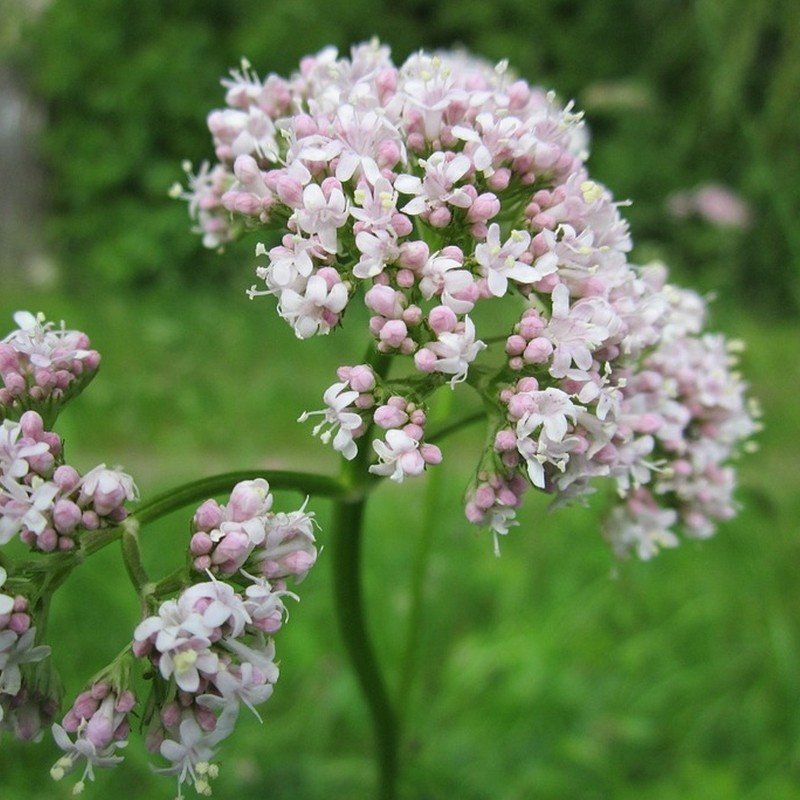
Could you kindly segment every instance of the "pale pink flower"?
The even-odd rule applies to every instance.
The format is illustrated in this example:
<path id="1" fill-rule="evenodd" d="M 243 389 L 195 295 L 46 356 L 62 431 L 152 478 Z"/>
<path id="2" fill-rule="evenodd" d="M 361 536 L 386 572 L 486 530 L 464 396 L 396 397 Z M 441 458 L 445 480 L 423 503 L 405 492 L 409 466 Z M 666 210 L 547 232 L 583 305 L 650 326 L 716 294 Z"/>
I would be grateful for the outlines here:
<path id="1" fill-rule="evenodd" d="M 373 441 L 373 446 L 381 461 L 377 464 L 370 466 L 369 471 L 374 474 L 387 477 L 401 484 L 406 475 L 416 476 L 424 470 L 425 462 L 419 451 L 419 442 L 400 429 L 393 429 L 386 432 L 385 441 L 377 439 Z"/>
<path id="2" fill-rule="evenodd" d="M 347 390 L 348 382 L 334 383 L 322 396 L 327 408 L 319 411 L 305 412 L 299 417 L 298 421 L 303 422 L 313 416 L 322 415 L 324 419 L 316 425 L 312 431 L 312 435 L 317 436 L 326 444 L 333 438 L 333 446 L 336 451 L 341 453 L 346 459 L 351 460 L 357 455 L 357 449 L 353 434 L 362 424 L 362 419 L 360 415 L 352 410 L 348 410 L 359 395 L 358 391 Z"/>

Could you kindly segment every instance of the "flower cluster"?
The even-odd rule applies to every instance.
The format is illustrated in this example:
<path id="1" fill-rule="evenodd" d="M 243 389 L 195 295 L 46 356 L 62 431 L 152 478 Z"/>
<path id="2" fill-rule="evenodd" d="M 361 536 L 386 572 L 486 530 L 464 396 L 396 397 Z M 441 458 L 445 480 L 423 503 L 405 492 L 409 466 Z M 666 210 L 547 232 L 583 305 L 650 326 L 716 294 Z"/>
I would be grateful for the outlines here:
<path id="1" fill-rule="evenodd" d="M 31 707 L 27 714 L 24 707 L 29 699 L 30 688 L 27 684 L 20 665 L 40 662 L 50 654 L 50 647 L 36 644 L 36 628 L 32 623 L 28 600 L 22 595 L 10 595 L 0 592 L 0 731 L 11 728 L 20 738 L 31 739 L 38 737 L 41 726 L 35 708 Z M 8 577 L 5 569 L 0 566 L 0 591 Z"/>
<path id="2" fill-rule="evenodd" d="M 194 569 L 203 573 L 207 571 L 223 576 L 230 576 L 243 569 L 259 574 L 271 580 L 282 579 L 291 576 L 297 581 L 301 581 L 316 561 L 317 553 L 314 543 L 313 524 L 314 514 L 305 510 L 305 505 L 296 511 L 273 513 L 271 509 L 273 500 L 266 480 L 242 481 L 234 487 L 227 505 L 220 505 L 216 500 L 208 500 L 200 506 L 193 519 L 193 534 L 190 545 Z"/>
<path id="3" fill-rule="evenodd" d="M 37 409 L 48 421 L 58 407 L 81 391 L 96 374 L 100 362 L 100 355 L 91 349 L 88 337 L 83 332 L 66 330 L 63 321 L 59 329 L 42 314 L 35 315 L 21 310 L 13 316 L 18 328 L 0 341 L 0 421 L 7 418 L 16 419 L 27 409 Z"/>
<path id="4" fill-rule="evenodd" d="M 85 780 L 94 780 L 93 767 L 115 766 L 124 759 L 114 751 L 126 747 L 131 725 L 128 716 L 136 704 L 136 699 L 130 689 L 121 689 L 106 681 L 95 681 L 87 690 L 79 694 L 64 717 L 61 725 L 53 724 L 52 731 L 56 744 L 65 754 L 51 767 L 51 776 L 56 780 L 60 780 L 76 766 L 81 760 L 85 761 L 84 772 L 73 788 L 73 794 L 80 794 L 85 787 Z M 74 734 L 74 741 L 68 734 Z"/>
<path id="5" fill-rule="evenodd" d="M 277 228 L 283 237 L 274 247 L 258 244 L 256 274 L 265 286 L 249 293 L 276 297 L 278 311 L 301 339 L 328 333 L 340 323 L 350 301 L 360 296 L 371 313 L 368 330 L 378 353 L 406 358 L 414 377 L 390 380 L 363 367 L 345 368 L 324 396 L 323 420 L 313 431 L 350 460 L 357 454 L 356 440 L 374 426 L 387 428 L 385 440 L 374 440 L 376 460 L 368 469 L 399 481 L 442 457 L 421 439 L 427 398 L 441 386 L 468 383 L 482 396 L 493 446 L 483 453 L 466 504 L 467 518 L 507 534 L 526 487 L 532 485 L 564 501 L 588 494 L 599 477 L 613 480 L 622 500 L 611 521 L 615 550 L 651 555 L 657 543 L 673 542 L 672 524 L 680 522 L 689 535 L 709 535 L 715 522 L 732 514 L 733 471 L 727 464 L 758 425 L 721 338 L 703 336 L 704 299 L 669 285 L 660 265 L 638 266 L 628 260 L 632 244 L 620 204 L 585 169 L 587 135 L 579 112 L 510 74 L 505 62 L 494 67 L 460 54 L 414 54 L 401 66 L 394 66 L 387 48 L 375 42 L 355 47 L 348 59 L 329 49 L 303 60 L 295 76 L 259 78 L 247 64 L 224 82 L 227 106 L 207 118 L 219 163 L 198 176 L 186 194 L 193 217 L 216 244 L 226 208 L 228 239 L 239 231 Z M 478 333 L 477 321 L 495 328 Z"/>
<path id="6" fill-rule="evenodd" d="M 370 467 L 369 472 L 401 483 L 406 475 L 413 476 L 421 474 L 426 466 L 440 463 L 442 456 L 439 447 L 424 440 L 427 415 L 422 404 L 408 396 L 395 393 L 395 388 L 380 379 L 369 365 L 341 366 L 336 374 L 341 380 L 328 388 L 323 397 L 327 407 L 319 411 L 304 412 L 298 420 L 305 421 L 312 416 L 320 415 L 324 418 L 312 431 L 327 443 L 333 436 L 333 447 L 350 461 L 357 455 L 356 439 L 364 435 L 371 425 L 385 431 L 384 439 L 373 439 L 373 447 L 380 461 Z"/>
<path id="7" fill-rule="evenodd" d="M 199 794 L 211 794 L 210 781 L 218 772 L 213 760 L 217 745 L 232 732 L 242 704 L 260 718 L 257 707 L 270 697 L 279 674 L 271 636 L 281 628 L 287 616 L 283 598 L 296 596 L 286 589 L 283 577 L 303 578 L 317 557 L 311 527 L 313 515 L 302 509 L 287 514 L 271 512 L 272 500 L 266 481 L 252 480 L 236 484 L 226 505 L 207 500 L 195 513 L 190 551 L 195 569 L 204 570 L 211 579 L 189 585 L 176 598 L 163 601 L 152 616 L 145 618 L 134 631 L 133 654 L 148 661 L 152 668 L 154 702 L 149 712 L 147 746 L 170 763 L 159 772 L 177 777 L 179 797 L 183 783 L 190 783 Z M 219 578 L 234 578 L 245 589 L 238 591 Z M 245 566 L 261 572 L 258 577 L 245 570 Z"/>
<path id="8" fill-rule="evenodd" d="M 137 489 L 131 477 L 118 469 L 109 469 L 102 463 L 82 476 L 75 468 L 63 462 L 61 438 L 55 433 L 45 430 L 42 418 L 36 411 L 26 411 L 17 423 L 7 419 L 0 426 L 0 545 L 6 544 L 17 535 L 33 549 L 45 552 L 69 550 L 75 547 L 76 537 L 82 532 L 118 524 L 128 515 L 123 503 L 137 498 Z"/>

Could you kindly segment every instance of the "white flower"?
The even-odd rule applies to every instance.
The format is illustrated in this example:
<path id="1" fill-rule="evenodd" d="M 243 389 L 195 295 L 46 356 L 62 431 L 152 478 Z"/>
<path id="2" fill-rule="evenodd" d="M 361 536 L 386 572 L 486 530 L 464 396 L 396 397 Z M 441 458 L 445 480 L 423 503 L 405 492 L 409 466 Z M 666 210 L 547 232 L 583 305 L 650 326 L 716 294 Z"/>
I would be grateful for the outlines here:
<path id="1" fill-rule="evenodd" d="M 380 459 L 380 463 L 369 467 L 369 471 L 374 474 L 391 477 L 389 478 L 401 484 L 406 475 L 418 475 L 424 470 L 425 462 L 419 451 L 419 442 L 400 429 L 391 429 L 386 432 L 386 441 L 378 440 L 373 440 L 373 446 Z"/>
<path id="2" fill-rule="evenodd" d="M 0 429 L 0 483 L 7 482 L 3 479 L 9 479 L 13 480 L 22 478 L 29 472 L 29 464 L 27 458 L 48 452 L 49 448 L 45 441 L 26 445 L 17 443 L 22 431 L 21 424 L 10 420 L 4 420 Z"/>
<path id="3" fill-rule="evenodd" d="M 459 294 L 469 289 L 474 282 L 472 274 L 461 265 L 457 260 L 441 256 L 437 253 L 429 258 L 422 270 L 422 277 L 419 286 L 424 298 L 429 300 L 435 295 L 441 295 L 442 303 L 450 308 L 456 314 L 467 313 L 473 309 L 474 303 L 468 300 L 457 299 L 454 295 Z"/>
<path id="4" fill-rule="evenodd" d="M 561 442 L 568 431 L 568 418 L 575 422 L 578 409 L 566 393 L 551 386 L 543 391 L 535 391 L 527 393 L 534 399 L 534 409 L 523 416 L 517 423 L 517 432 L 520 437 L 529 436 L 542 425 L 548 438 L 554 442 Z"/>
<path id="5" fill-rule="evenodd" d="M 468 208 L 472 202 L 470 195 L 462 188 L 454 188 L 454 184 L 463 178 L 472 166 L 469 158 L 461 154 L 448 161 L 444 152 L 436 151 L 428 159 L 419 163 L 424 167 L 425 173 L 423 179 L 409 174 L 402 174 L 397 177 L 394 186 L 399 193 L 415 195 L 401 210 L 406 214 L 417 215 L 447 203 L 462 208 Z"/>
<path id="6" fill-rule="evenodd" d="M 162 742 L 160 749 L 161 755 L 172 763 L 170 767 L 157 769 L 158 773 L 176 775 L 178 780 L 178 797 L 182 797 L 181 788 L 183 783 L 190 779 L 196 789 L 206 794 L 210 793 L 205 775 L 215 773 L 210 762 L 214 755 L 217 744 L 232 733 L 238 714 L 238 705 L 227 705 L 218 719 L 215 729 L 210 732 L 204 732 L 192 714 L 187 714 L 180 724 L 177 740 L 168 739 Z"/>
<path id="7" fill-rule="evenodd" d="M 279 312 L 293 327 L 298 338 L 306 339 L 319 332 L 325 334 L 329 332 L 336 317 L 346 307 L 348 300 L 348 291 L 344 283 L 338 282 L 329 289 L 325 279 L 318 275 L 311 275 L 302 295 L 291 289 L 284 289 L 280 295 Z"/>
<path id="8" fill-rule="evenodd" d="M 13 597 L 4 594 L 0 594 L 0 616 L 10 614 L 12 613 L 15 601 Z M 2 567 L 0 567 L 0 589 L 4 585 L 7 578 L 7 571 Z"/>
<path id="9" fill-rule="evenodd" d="M 349 202 L 340 189 L 333 189 L 327 198 L 318 184 L 312 183 L 305 187 L 303 191 L 303 207 L 297 210 L 295 214 L 298 226 L 302 230 L 310 234 L 316 234 L 323 249 L 330 253 L 336 253 L 338 248 L 337 237 L 338 228 L 342 227 L 348 219 L 349 213 Z"/>
<path id="10" fill-rule="evenodd" d="M 500 239 L 500 226 L 494 222 L 489 228 L 486 242 L 477 245 L 475 252 L 475 259 L 481 267 L 481 272 L 487 279 L 489 289 L 494 296 L 501 297 L 507 293 L 509 279 L 526 284 L 534 283 L 548 274 L 555 272 L 557 265 L 555 255 L 550 254 L 539 259 L 535 267 L 518 259 L 528 250 L 531 239 L 529 232 L 516 230 L 512 231 L 509 239 L 502 245 Z"/>
<path id="11" fill-rule="evenodd" d="M 199 613 L 205 625 L 212 629 L 218 628 L 226 624 L 230 626 L 230 635 L 235 636 L 241 635 L 246 625 L 251 619 L 241 599 L 229 584 L 216 580 L 195 584 L 185 589 L 178 599 L 178 606 L 188 615 L 196 611 L 196 605 L 202 601 L 209 601 Z"/>
<path id="12" fill-rule="evenodd" d="M 3 634 L 13 633 L 7 630 L 0 632 L 0 693 L 16 696 L 21 687 L 21 679 L 20 664 L 40 662 L 50 654 L 50 647 L 44 645 L 34 646 L 36 631 L 35 627 L 28 630 L 17 638 L 15 633 L 15 641 L 8 641 L 8 637 Z"/>
<path id="13" fill-rule="evenodd" d="M 122 756 L 113 755 L 114 751 L 127 746 L 127 741 L 113 741 L 108 747 L 99 749 L 86 737 L 78 735 L 73 743 L 63 727 L 54 723 L 51 729 L 53 737 L 58 747 L 67 754 L 60 758 L 51 769 L 50 773 L 55 780 L 59 780 L 75 766 L 76 762 L 83 758 L 87 761 L 84 772 L 79 782 L 74 785 L 73 793 L 77 794 L 82 791 L 85 780 L 94 780 L 93 767 L 108 767 L 117 765 L 124 760 Z"/>
<path id="14" fill-rule="evenodd" d="M 347 410 L 360 394 L 354 390 L 345 391 L 348 385 L 347 381 L 334 384 L 325 391 L 323 398 L 327 408 L 317 411 L 305 412 L 298 418 L 298 422 L 304 422 L 312 416 L 323 415 L 323 420 L 316 425 L 312 431 L 313 436 L 319 435 L 322 442 L 327 444 L 334 435 L 333 446 L 336 451 L 341 453 L 348 460 L 352 460 L 357 455 L 357 447 L 353 439 L 353 431 L 357 430 L 362 424 L 361 416 L 353 411 Z"/>
<path id="15" fill-rule="evenodd" d="M 454 389 L 456 384 L 466 379 L 469 366 L 481 350 L 485 349 L 486 345 L 482 340 L 475 341 L 475 327 L 468 315 L 464 321 L 464 329 L 461 333 L 451 332 L 443 332 L 439 334 L 437 341 L 426 346 L 438 357 L 434 367 L 435 371 L 453 375 L 450 383 Z"/>
<path id="16" fill-rule="evenodd" d="M 581 371 L 588 371 L 592 365 L 592 351 L 601 345 L 609 336 L 609 328 L 596 322 L 599 310 L 596 302 L 605 302 L 598 299 L 588 299 L 580 300 L 571 307 L 569 303 L 569 289 L 562 283 L 554 288 L 552 295 L 552 316 L 542 335 L 552 342 L 554 350 L 550 374 L 557 378 L 565 377 L 573 361 Z M 608 303 L 603 304 L 610 310 Z"/>
<path id="17" fill-rule="evenodd" d="M 59 490 L 56 484 L 44 481 L 35 476 L 30 487 L 8 482 L 5 487 L 7 500 L 0 508 L 0 545 L 7 543 L 24 527 L 37 535 L 42 533 L 48 525 L 49 515 Z"/>

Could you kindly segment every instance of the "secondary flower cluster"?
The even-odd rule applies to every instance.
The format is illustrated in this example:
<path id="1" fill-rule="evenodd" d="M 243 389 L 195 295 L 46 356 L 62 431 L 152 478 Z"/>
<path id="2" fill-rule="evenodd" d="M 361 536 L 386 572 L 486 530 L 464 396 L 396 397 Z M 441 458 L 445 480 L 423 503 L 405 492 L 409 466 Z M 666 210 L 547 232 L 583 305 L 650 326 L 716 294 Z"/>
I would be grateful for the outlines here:
<path id="1" fill-rule="evenodd" d="M 66 330 L 63 323 L 58 329 L 52 322 L 46 322 L 43 314 L 34 315 L 24 310 L 13 315 L 18 328 L 0 341 L 0 420 L 7 418 L 17 419 L 27 409 L 37 409 L 48 421 L 58 407 L 81 391 L 95 375 L 100 363 L 100 354 L 91 349 L 88 337 L 83 332 Z"/>
<path id="2" fill-rule="evenodd" d="M 207 500 L 195 513 L 190 551 L 195 569 L 204 569 L 210 579 L 186 586 L 176 598 L 160 603 L 155 614 L 141 621 L 134 633 L 132 652 L 152 665 L 153 693 L 146 720 L 148 748 L 164 757 L 170 765 L 158 771 L 177 777 L 179 797 L 183 783 L 189 782 L 199 794 L 210 794 L 210 782 L 219 769 L 212 762 L 218 744 L 232 732 L 242 704 L 260 718 L 256 707 L 269 699 L 279 675 L 271 635 L 279 630 L 287 616 L 283 598 L 295 597 L 280 578 L 291 575 L 300 581 L 317 558 L 311 528 L 313 515 L 302 509 L 287 514 L 270 512 L 273 499 L 263 479 L 237 483 L 226 506 Z M 214 575 L 235 579 L 245 589 L 238 591 Z M 243 567 L 257 569 L 262 575 L 256 577 Z M 103 764 L 87 755 L 87 763 Z M 111 751 L 105 751 L 97 755 L 105 759 Z"/>
<path id="3" fill-rule="evenodd" d="M 225 506 L 209 499 L 197 509 L 193 522 L 194 533 L 189 548 L 193 567 L 209 579 L 184 582 L 176 597 L 159 602 L 162 595 L 158 587 L 142 595 L 154 613 L 144 618 L 134 631 L 132 644 L 76 698 L 60 724 L 52 726 L 53 737 L 64 753 L 50 771 L 57 781 L 77 767 L 84 769 L 73 790 L 77 794 L 84 789 L 86 780 L 94 780 L 94 767 L 112 767 L 123 760 L 117 751 L 126 746 L 134 713 L 146 730 L 146 747 L 169 763 L 156 771 L 176 777 L 179 798 L 187 782 L 200 795 L 211 795 L 211 781 L 219 772 L 213 762 L 218 744 L 232 733 L 242 704 L 260 718 L 257 707 L 269 699 L 279 675 L 272 637 L 288 617 L 284 603 L 286 597 L 297 599 L 281 578 L 290 575 L 301 581 L 316 559 L 312 529 L 313 515 L 302 508 L 289 514 L 271 512 L 273 500 L 267 482 L 259 479 L 236 484 Z M 137 715 L 132 674 L 137 664 L 144 667 L 145 678 L 152 681 L 151 696 Z M 249 573 L 244 566 L 260 571 L 259 577 Z M 0 595 L 0 609 L 7 605 Z M 224 579 L 234 580 L 237 590 Z"/>
<path id="4" fill-rule="evenodd" d="M 231 576 L 243 569 L 272 580 L 285 578 L 291 576 L 299 583 L 316 561 L 313 513 L 305 511 L 305 505 L 296 511 L 273 513 L 271 509 L 273 500 L 267 480 L 257 479 L 238 483 L 233 490 L 227 505 L 220 505 L 216 500 L 207 500 L 197 511 L 193 520 L 193 534 L 190 545 L 194 569 L 200 572 L 210 571 L 220 576 Z"/>
<path id="5" fill-rule="evenodd" d="M 303 60 L 295 76 L 258 78 L 246 63 L 225 82 L 227 106 L 207 118 L 219 163 L 193 177 L 184 196 L 208 243 L 215 246 L 246 230 L 277 229 L 282 237 L 272 248 L 259 243 L 257 275 L 266 286 L 249 294 L 276 296 L 279 313 L 302 339 L 329 332 L 339 324 L 351 300 L 360 295 L 371 313 L 368 330 L 379 353 L 408 358 L 414 378 L 379 381 L 363 367 L 345 368 L 324 396 L 323 420 L 313 431 L 349 459 L 357 454 L 356 440 L 373 425 L 388 428 L 385 440 L 373 443 L 378 459 L 369 470 L 399 480 L 439 461 L 440 453 L 422 444 L 422 422 L 412 416 L 439 386 L 467 382 L 477 390 L 487 411 L 491 446 L 482 454 L 466 504 L 467 518 L 507 534 L 526 487 L 532 485 L 565 501 L 588 494 L 596 477 L 614 480 L 623 501 L 608 530 L 618 553 L 633 549 L 645 558 L 675 538 L 670 526 L 680 521 L 688 535 L 708 535 L 717 521 L 733 514 L 733 472 L 726 464 L 758 426 L 721 338 L 703 336 L 704 299 L 668 285 L 663 267 L 631 264 L 628 226 L 610 192 L 591 178 L 585 166 L 587 137 L 580 114 L 558 104 L 553 95 L 512 77 L 504 62 L 494 67 L 459 54 L 414 54 L 398 68 L 386 48 L 375 42 L 355 47 L 349 60 L 330 48 Z"/>
<path id="6" fill-rule="evenodd" d="M 114 766 L 123 760 L 122 756 L 114 755 L 115 751 L 126 746 L 130 728 L 129 714 L 134 708 L 136 700 L 130 689 L 121 689 L 105 680 L 95 681 L 86 691 L 78 695 L 60 725 L 55 724 L 51 727 L 56 744 L 66 753 L 51 767 L 51 776 L 56 780 L 60 780 L 77 765 L 80 760 L 85 760 L 84 772 L 73 788 L 73 794 L 80 794 L 85 787 L 85 780 L 94 780 L 93 766 Z M 70 733 L 75 735 L 74 741 L 68 737 Z"/>
<path id="7" fill-rule="evenodd" d="M 17 535 L 33 549 L 45 552 L 69 550 L 75 547 L 77 537 L 82 532 L 118 524 L 128 515 L 123 503 L 137 498 L 137 490 L 130 476 L 116 469 L 109 469 L 102 463 L 82 476 L 74 467 L 63 463 L 61 438 L 55 433 L 45 430 L 42 418 L 36 411 L 26 411 L 18 423 L 6 419 L 0 426 L 0 545 L 6 544 Z"/>
<path id="8" fill-rule="evenodd" d="M 406 475 L 421 475 L 426 465 L 440 464 L 442 456 L 440 449 L 435 445 L 424 441 L 427 413 L 419 402 L 396 393 L 392 387 L 381 381 L 369 365 L 341 366 L 336 374 L 341 380 L 329 388 L 322 397 L 327 407 L 319 411 L 304 412 L 298 420 L 302 422 L 318 414 L 324 418 L 313 428 L 313 433 L 326 443 L 333 437 L 333 447 L 350 461 L 357 455 L 356 439 L 363 436 L 371 424 L 386 431 L 384 439 L 373 439 L 373 448 L 380 460 L 369 468 L 370 472 L 401 483 Z"/>
<path id="9" fill-rule="evenodd" d="M 5 729 L 14 731 L 21 739 L 34 739 L 41 729 L 38 718 L 38 703 L 30 703 L 30 688 L 26 685 L 20 665 L 35 663 L 45 659 L 50 653 L 50 647 L 36 645 L 36 628 L 32 624 L 28 601 L 22 594 L 10 595 L 0 592 L 0 732 Z M 0 591 L 8 577 L 5 569 L 0 566 Z"/>

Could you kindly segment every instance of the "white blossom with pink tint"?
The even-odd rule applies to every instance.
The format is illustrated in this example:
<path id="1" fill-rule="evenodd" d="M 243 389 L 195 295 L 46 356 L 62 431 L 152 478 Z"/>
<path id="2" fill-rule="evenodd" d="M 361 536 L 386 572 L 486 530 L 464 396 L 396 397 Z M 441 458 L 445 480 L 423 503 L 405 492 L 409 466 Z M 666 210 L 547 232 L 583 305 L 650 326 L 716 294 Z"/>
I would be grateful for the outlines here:
<path id="1" fill-rule="evenodd" d="M 427 346 L 436 358 L 433 367 L 435 371 L 454 376 L 450 381 L 451 387 L 455 388 L 455 384 L 466 380 L 469 366 L 475 359 L 480 351 L 486 348 L 486 343 L 475 339 L 476 331 L 472 320 L 466 315 L 463 325 L 463 330 L 457 331 L 440 333 L 437 340 Z"/>
<path id="2" fill-rule="evenodd" d="M 302 293 L 288 288 L 282 291 L 280 295 L 279 312 L 293 327 L 298 338 L 305 339 L 319 332 L 326 333 L 338 322 L 338 315 L 345 307 L 348 301 L 348 290 L 343 282 L 335 282 L 331 287 L 321 275 L 311 275 Z"/>
<path id="3" fill-rule="evenodd" d="M 419 442 L 400 429 L 393 429 L 386 432 L 385 441 L 377 439 L 373 441 L 373 447 L 380 460 L 378 464 L 370 466 L 369 471 L 374 474 L 388 477 L 395 482 L 402 483 L 405 477 L 418 475 L 424 470 L 425 461 L 419 450 Z"/>
<path id="4" fill-rule="evenodd" d="M 333 436 L 333 448 L 347 459 L 352 460 L 357 455 L 357 447 L 354 440 L 354 433 L 362 426 L 362 419 L 360 415 L 351 409 L 353 403 L 359 397 L 359 393 L 348 388 L 348 382 L 334 383 L 322 396 L 327 408 L 319 411 L 304 412 L 297 421 L 304 422 L 313 416 L 321 415 L 323 419 L 313 428 L 312 435 L 319 436 L 322 442 L 328 444 Z"/>

